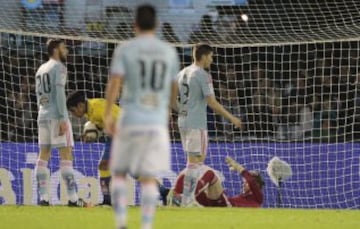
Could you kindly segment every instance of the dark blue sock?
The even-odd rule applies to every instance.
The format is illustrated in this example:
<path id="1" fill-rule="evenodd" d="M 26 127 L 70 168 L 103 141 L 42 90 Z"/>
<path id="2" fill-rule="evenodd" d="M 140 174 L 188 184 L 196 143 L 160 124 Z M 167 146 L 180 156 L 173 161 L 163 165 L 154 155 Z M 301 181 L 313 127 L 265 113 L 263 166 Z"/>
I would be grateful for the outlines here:
<path id="1" fill-rule="evenodd" d="M 110 189 L 109 185 L 110 186 L 111 177 L 100 177 L 100 183 L 101 189 L 103 196 L 103 204 L 110 205 L 111 205 L 111 200 Z"/>

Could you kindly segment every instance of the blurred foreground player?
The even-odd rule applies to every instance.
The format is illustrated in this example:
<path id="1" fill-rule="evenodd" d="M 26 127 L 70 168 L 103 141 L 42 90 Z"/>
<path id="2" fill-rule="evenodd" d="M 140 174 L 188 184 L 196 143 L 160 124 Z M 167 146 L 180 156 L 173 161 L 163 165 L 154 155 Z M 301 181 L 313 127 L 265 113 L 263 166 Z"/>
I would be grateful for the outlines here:
<path id="1" fill-rule="evenodd" d="M 67 107 L 70 112 L 76 117 L 80 118 L 85 117 L 89 121 L 96 125 L 100 129 L 104 129 L 104 116 L 106 104 L 106 100 L 101 98 L 86 99 L 84 93 L 77 91 L 68 96 L 67 101 Z M 101 157 L 98 167 L 99 170 L 101 191 L 103 195 L 103 205 L 111 205 L 110 187 L 111 176 L 109 166 L 110 153 L 111 145 L 111 137 L 106 137 L 105 145 Z M 114 119 L 118 118 L 120 112 L 120 108 L 117 104 L 113 104 L 111 110 L 112 115 Z M 87 141 L 93 141 L 90 139 L 84 139 Z"/>
<path id="2" fill-rule="evenodd" d="M 155 9 L 149 5 L 143 5 L 138 7 L 136 11 L 135 28 L 136 38 L 130 40 L 117 47 L 113 56 L 110 72 L 110 77 L 107 84 L 106 95 L 107 104 L 105 115 L 105 123 L 106 131 L 113 136 L 110 166 L 112 175 L 111 193 L 117 228 L 127 228 L 127 196 L 126 173 L 138 179 L 141 184 L 142 229 L 151 229 L 159 194 L 158 185 L 155 177 L 161 173 L 170 169 L 170 142 L 168 130 L 170 92 L 172 104 L 176 103 L 177 91 L 176 75 L 179 69 L 179 60 L 175 49 L 168 44 L 158 39 L 155 35 L 157 20 Z M 122 84 L 122 111 L 117 126 L 111 112 L 112 105 L 117 98 Z"/>
<path id="3" fill-rule="evenodd" d="M 68 206 L 84 207 L 89 205 L 82 200 L 78 198 L 74 176 L 72 147 L 74 143 L 73 138 L 72 127 L 68 117 L 68 112 L 66 106 L 66 101 L 65 88 L 67 77 L 67 70 L 64 64 L 68 53 L 65 43 L 61 40 L 57 39 L 52 39 L 47 42 L 47 46 L 49 58 L 47 62 L 41 65 L 36 74 L 36 92 L 38 108 L 38 125 L 40 154 L 36 164 L 35 171 L 40 197 L 40 205 L 45 206 L 49 206 L 49 184 L 50 172 L 48 168 L 48 162 L 50 158 L 52 149 L 57 148 L 60 153 L 60 165 L 61 175 L 65 183 L 69 200 Z"/>
<path id="4" fill-rule="evenodd" d="M 262 177 L 258 171 L 249 171 L 235 161 L 231 158 L 227 156 L 226 161 L 231 170 L 238 172 L 242 176 L 243 182 L 243 189 L 241 194 L 235 196 L 229 197 L 224 193 L 224 189 L 219 178 L 213 169 L 204 165 L 201 168 L 201 174 L 196 182 L 195 193 L 196 201 L 201 205 L 207 207 L 261 207 L 263 200 L 263 191 L 262 191 L 264 184 Z M 182 171 L 177 179 L 173 190 L 169 192 L 168 200 L 170 205 L 181 205 L 181 196 L 183 192 L 184 180 L 184 173 L 187 171 Z"/>

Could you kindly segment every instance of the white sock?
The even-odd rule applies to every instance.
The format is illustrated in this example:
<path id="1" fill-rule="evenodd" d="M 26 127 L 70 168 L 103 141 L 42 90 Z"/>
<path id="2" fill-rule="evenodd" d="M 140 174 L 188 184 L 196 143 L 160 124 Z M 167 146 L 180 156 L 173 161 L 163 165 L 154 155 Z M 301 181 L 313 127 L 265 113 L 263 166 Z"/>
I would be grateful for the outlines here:
<path id="1" fill-rule="evenodd" d="M 146 184 L 142 184 L 141 189 L 141 195 L 142 225 L 142 229 L 151 229 L 153 225 L 154 215 L 155 215 L 156 207 L 159 198 L 159 194 L 158 187 L 155 183 L 148 183 Z"/>
<path id="2" fill-rule="evenodd" d="M 69 200 L 72 202 L 76 202 L 78 199 L 76 187 L 76 184 L 74 174 L 73 165 L 72 161 L 68 160 L 62 160 L 60 163 L 61 176 L 65 182 L 66 187 Z"/>
<path id="3" fill-rule="evenodd" d="M 197 164 L 189 163 L 185 172 L 184 176 L 184 180 L 183 193 L 181 203 L 182 206 L 186 206 L 192 202 L 193 201 L 195 201 L 195 193 L 197 181 L 199 174 L 199 170 L 200 166 Z"/>
<path id="4" fill-rule="evenodd" d="M 122 228 L 127 226 L 127 188 L 126 179 L 121 177 L 114 177 L 112 178 L 111 187 L 111 198 L 113 207 L 115 214 L 115 218 L 116 228 Z"/>
<path id="5" fill-rule="evenodd" d="M 40 200 L 49 201 L 49 186 L 50 172 L 48 168 L 47 169 L 48 163 L 49 162 L 39 159 L 36 164 L 35 172 L 38 185 L 38 191 L 40 196 Z"/>

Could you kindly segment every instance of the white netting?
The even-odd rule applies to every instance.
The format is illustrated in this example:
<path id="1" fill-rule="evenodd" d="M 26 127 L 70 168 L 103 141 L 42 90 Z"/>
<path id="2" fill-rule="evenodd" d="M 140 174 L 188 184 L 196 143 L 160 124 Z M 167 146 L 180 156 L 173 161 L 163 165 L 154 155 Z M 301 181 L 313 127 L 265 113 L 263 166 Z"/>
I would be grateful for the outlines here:
<path id="1" fill-rule="evenodd" d="M 359 149 L 360 101 L 358 93 L 359 81 L 360 18 L 359 13 L 360 2 L 354 0 L 338 1 L 274 1 L 258 0 L 235 6 L 207 6 L 206 1 L 153 1 L 158 8 L 161 27 L 158 34 L 177 45 L 182 67 L 191 63 L 191 44 L 199 41 L 209 42 L 215 46 L 215 60 L 211 70 L 217 98 L 227 109 L 245 121 L 245 130 L 234 130 L 228 122 L 208 111 L 208 124 L 211 141 L 207 163 L 224 173 L 226 187 L 232 195 L 240 190 L 240 178 L 229 172 L 224 163 L 224 155 L 230 155 L 250 168 L 265 171 L 268 161 L 275 155 L 292 165 L 293 175 L 283 186 L 283 207 L 335 207 L 360 208 Z M 18 1 L 0 0 L 1 62 L 0 74 L 1 142 L 17 142 L 17 144 L 0 144 L 0 166 L 9 170 L 16 176 L 15 170 L 25 167 L 22 153 L 24 148 L 37 140 L 36 118 L 37 114 L 34 86 L 34 71 L 47 59 L 44 44 L 48 37 L 60 37 L 65 39 L 70 49 L 67 65 L 69 74 L 67 91 L 82 90 L 90 97 L 103 97 L 109 63 L 116 43 L 133 36 L 131 27 L 134 8 L 140 1 L 84 1 L 43 1 L 43 6 L 32 10 L 23 8 Z M 89 146 L 77 145 L 76 150 L 76 168 L 88 176 L 96 176 L 96 164 L 100 151 L 88 154 Z M 173 122 L 171 128 L 173 147 L 173 169 L 176 173 L 185 166 L 184 156 L 178 141 L 180 136 Z M 266 178 L 266 206 L 276 206 L 276 187 Z M 78 141 L 84 121 L 73 119 L 75 137 Z M 13 185 L 16 190 L 24 184 L 15 179 Z M 92 171 L 87 171 L 92 164 Z"/>

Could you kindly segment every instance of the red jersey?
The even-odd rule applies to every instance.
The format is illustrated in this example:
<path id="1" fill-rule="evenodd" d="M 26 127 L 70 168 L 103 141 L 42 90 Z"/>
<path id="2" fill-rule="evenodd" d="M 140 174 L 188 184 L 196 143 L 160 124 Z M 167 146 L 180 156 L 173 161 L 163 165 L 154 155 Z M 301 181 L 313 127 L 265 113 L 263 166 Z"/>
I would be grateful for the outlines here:
<path id="1" fill-rule="evenodd" d="M 249 185 L 250 189 L 250 191 L 249 192 L 238 195 L 239 196 L 228 197 L 228 200 L 233 207 L 261 207 L 261 206 L 263 202 L 263 193 L 257 182 L 253 176 L 246 170 L 244 170 L 241 174 L 245 179 Z"/>

